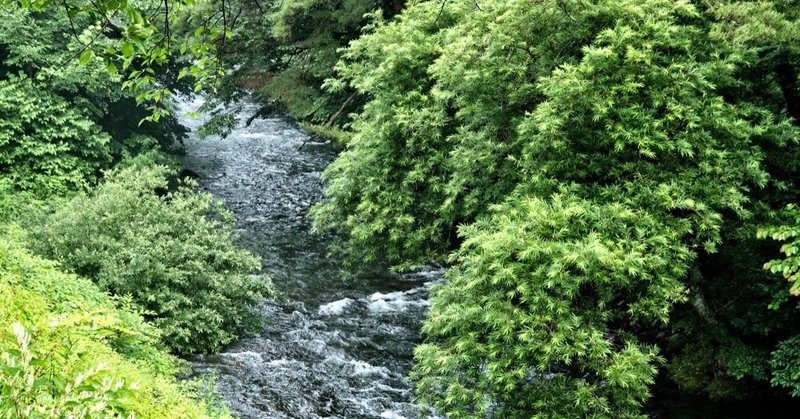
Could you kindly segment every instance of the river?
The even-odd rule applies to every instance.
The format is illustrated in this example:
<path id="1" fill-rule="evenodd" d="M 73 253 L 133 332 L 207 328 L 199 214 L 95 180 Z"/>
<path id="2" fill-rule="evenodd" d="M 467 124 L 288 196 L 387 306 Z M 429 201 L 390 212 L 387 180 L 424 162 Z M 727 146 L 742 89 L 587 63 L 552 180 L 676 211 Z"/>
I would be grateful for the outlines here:
<path id="1" fill-rule="evenodd" d="M 406 275 L 383 274 L 351 281 L 341 281 L 337 264 L 326 256 L 326 243 L 311 233 L 306 210 L 321 198 L 321 172 L 336 154 L 330 145 L 317 142 L 304 143 L 310 136 L 283 119 L 256 119 L 247 127 L 244 121 L 258 108 L 249 104 L 239 113 L 240 124 L 227 138 L 199 140 L 192 135 L 186 143 L 184 166 L 200 174 L 201 188 L 224 200 L 236 217 L 236 228 L 243 246 L 262 258 L 263 271 L 272 278 L 278 293 L 277 302 L 268 302 L 259 308 L 264 321 L 261 333 L 246 335 L 219 355 L 194 357 L 192 364 L 195 373 L 216 373 L 218 389 L 234 413 L 244 418 L 315 418 L 319 417 L 376 418 L 418 417 L 417 409 L 411 404 L 412 388 L 406 377 L 411 367 L 413 346 L 419 341 L 418 329 L 421 316 L 427 306 L 427 286 L 441 277 L 441 271 L 429 269 Z M 179 104 L 184 112 L 201 103 L 198 99 Z M 181 123 L 195 130 L 201 121 L 184 118 Z"/>
<path id="2" fill-rule="evenodd" d="M 219 354 L 192 358 L 193 372 L 217 375 L 217 388 L 233 413 L 243 418 L 416 418 L 420 412 L 411 402 L 412 386 L 406 377 L 412 365 L 413 346 L 420 341 L 419 324 L 427 305 L 427 288 L 442 277 L 443 271 L 431 268 L 404 275 L 381 274 L 352 281 L 341 281 L 337 264 L 326 256 L 325 240 L 311 233 L 306 211 L 322 197 L 321 173 L 336 153 L 328 144 L 310 141 L 308 135 L 284 119 L 254 119 L 249 126 L 244 122 L 259 108 L 245 101 L 236 128 L 227 138 L 199 140 L 190 133 L 183 165 L 199 174 L 201 188 L 224 200 L 236 217 L 236 229 L 242 245 L 263 259 L 263 272 L 271 277 L 278 292 L 277 301 L 266 301 L 259 309 L 265 322 L 260 333 L 246 335 Z M 793 418 L 800 407 L 796 401 L 771 402 L 753 401 L 714 403 L 672 391 L 658 391 L 647 409 L 649 415 L 660 418 L 690 419 L 711 418 L 749 419 L 754 418 Z M 200 98 L 179 103 L 182 112 L 196 109 L 201 103 Z M 182 118 L 182 124 L 195 131 L 203 119 Z"/>

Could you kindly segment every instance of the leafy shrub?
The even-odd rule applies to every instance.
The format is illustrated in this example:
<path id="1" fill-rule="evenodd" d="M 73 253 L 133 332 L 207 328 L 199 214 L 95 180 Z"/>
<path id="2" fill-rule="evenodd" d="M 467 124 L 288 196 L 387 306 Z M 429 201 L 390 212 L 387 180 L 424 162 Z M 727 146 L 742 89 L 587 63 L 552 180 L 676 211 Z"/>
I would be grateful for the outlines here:
<path id="1" fill-rule="evenodd" d="M 261 267 L 257 258 L 234 245 L 234 236 L 231 231 L 232 215 L 222 207 L 222 203 L 206 193 L 196 193 L 189 184 L 183 184 L 177 191 L 159 196 L 154 191 L 167 191 L 167 167 L 133 165 L 110 173 L 103 184 L 89 194 L 82 194 L 31 225 L 31 244 L 34 251 L 61 262 L 66 269 L 91 279 L 114 295 L 129 295 L 162 332 L 164 342 L 176 353 L 214 352 L 234 339 L 242 326 L 251 328 L 257 325 L 256 317 L 248 308 L 258 303 L 269 288 L 268 282 L 252 275 Z"/>
<path id="2" fill-rule="evenodd" d="M 757 233 L 759 238 L 769 238 L 784 243 L 780 248 L 780 252 L 784 255 L 784 259 L 777 259 L 769 261 L 764 265 L 764 269 L 776 274 L 781 274 L 790 285 L 788 293 L 794 296 L 800 295 L 800 282 L 797 281 L 797 275 L 800 270 L 800 209 L 796 205 L 790 204 L 782 211 L 782 215 L 793 221 L 781 225 L 769 226 L 761 228 Z"/>
<path id="3" fill-rule="evenodd" d="M 779 249 L 784 258 L 772 260 L 764 264 L 763 268 L 773 274 L 779 274 L 788 282 L 788 290 L 782 285 L 780 289 L 784 292 L 776 293 L 770 306 L 775 309 L 783 305 L 794 305 L 798 304 L 789 296 L 800 297 L 800 282 L 797 277 L 800 270 L 800 209 L 796 204 L 791 204 L 775 214 L 783 220 L 772 225 L 761 227 L 756 234 L 762 239 L 770 239 L 783 243 Z M 800 335 L 794 335 L 776 345 L 775 350 L 771 353 L 770 362 L 773 371 L 771 381 L 772 386 L 789 388 L 793 397 L 800 397 Z"/>
<path id="4" fill-rule="evenodd" d="M 770 362 L 774 372 L 771 381 L 772 385 L 791 389 L 791 395 L 795 397 L 800 397 L 800 336 L 794 336 L 783 341 L 777 346 L 775 351 L 771 355 Z"/>
<path id="5" fill-rule="evenodd" d="M 23 214 L 29 210 L 30 205 L 40 202 L 36 196 L 32 193 L 27 191 L 17 191 L 13 183 L 10 179 L 0 177 L 0 225 L 15 221 Z"/>
<path id="6" fill-rule="evenodd" d="M 109 145 L 110 137 L 61 98 L 36 88 L 30 80 L 23 78 L 0 82 L 0 176 L 9 179 L 18 190 L 33 191 L 40 194 L 63 193 L 69 190 L 84 188 L 88 184 L 96 181 L 101 169 L 106 168 L 110 162 Z"/>
<path id="7" fill-rule="evenodd" d="M 127 309 L 124 300 L 117 304 L 88 280 L 58 271 L 53 264 L 32 255 L 21 248 L 16 237 L 6 236 L 0 239 L 0 299 L 5 303 L 0 306 L 0 417 L 71 417 L 131 417 L 154 418 L 177 417 L 195 418 L 208 417 L 208 405 L 192 396 L 193 390 L 175 380 L 174 375 L 180 366 L 177 360 L 158 348 L 158 331 L 144 322 L 140 315 Z M 218 411 L 217 417 L 229 417 L 227 411 Z"/>

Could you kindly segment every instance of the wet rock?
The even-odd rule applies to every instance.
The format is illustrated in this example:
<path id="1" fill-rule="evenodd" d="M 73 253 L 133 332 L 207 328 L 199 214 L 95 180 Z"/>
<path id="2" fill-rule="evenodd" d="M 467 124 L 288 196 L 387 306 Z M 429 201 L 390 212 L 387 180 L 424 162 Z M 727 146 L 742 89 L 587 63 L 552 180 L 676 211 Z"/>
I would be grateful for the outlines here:
<path id="1" fill-rule="evenodd" d="M 181 179 L 189 178 L 192 179 L 199 179 L 200 175 L 196 172 L 192 170 L 184 168 L 185 169 L 181 170 L 178 176 Z"/>

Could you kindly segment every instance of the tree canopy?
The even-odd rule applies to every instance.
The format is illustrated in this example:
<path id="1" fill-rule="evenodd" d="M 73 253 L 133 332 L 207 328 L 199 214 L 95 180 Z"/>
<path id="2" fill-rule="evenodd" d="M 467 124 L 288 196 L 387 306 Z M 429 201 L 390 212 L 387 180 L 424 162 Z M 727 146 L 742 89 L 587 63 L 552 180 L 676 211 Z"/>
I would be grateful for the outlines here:
<path id="1" fill-rule="evenodd" d="M 216 351 L 258 323 L 251 310 L 269 291 L 269 280 L 255 274 L 261 265 L 251 254 L 237 247 L 231 228 L 232 218 L 211 195 L 198 193 L 191 182 L 178 182 L 175 168 L 186 130 L 179 125 L 167 97 L 169 89 L 183 88 L 188 79 L 199 88 L 212 87 L 203 78 L 217 72 L 212 42 L 220 30 L 216 23 L 204 22 L 208 33 L 172 40 L 171 29 L 205 19 L 201 10 L 193 16 L 165 11 L 194 4 L 183 2 L 23 2 L 0 2 L 0 302 L 0 418 L 58 417 L 229 418 L 231 414 L 215 395 L 214 384 L 205 377 L 187 378 L 187 364 L 172 355 Z M 195 48 L 183 54 L 179 45 Z"/>
<path id="2" fill-rule="evenodd" d="M 110 293 L 128 295 L 180 353 L 216 350 L 231 340 L 267 287 L 250 277 L 259 263 L 233 244 L 228 215 L 216 201 L 185 186 L 171 190 L 166 168 L 136 161 L 178 148 L 181 133 L 165 100 L 174 87 L 212 94 L 208 112 L 215 114 L 203 132 L 222 132 L 236 121 L 225 107 L 250 88 L 263 100 L 264 111 L 284 110 L 318 135 L 333 136 L 342 150 L 325 173 L 325 198 L 311 210 L 315 230 L 332 238 L 332 251 L 352 273 L 378 262 L 402 271 L 430 262 L 448 264 L 446 279 L 433 287 L 412 374 L 418 401 L 449 417 L 639 417 L 657 380 L 716 399 L 800 396 L 799 254 L 800 198 L 800 3 L 794 0 L 287 0 L 39 1 L 4 1 L 0 22 L 0 209 L 19 217 L 20 201 L 45 197 L 57 203 L 27 218 L 26 250 L 2 250 L 30 260 L 29 250 L 63 262 L 64 269 L 85 276 Z M 30 322 L 17 322 L 3 356 L 10 360 L 29 340 Z M 11 371 L 0 383 L 3 392 L 22 374 Z"/>
<path id="3" fill-rule="evenodd" d="M 791 319 L 799 307 L 777 279 L 760 266 L 774 256 L 775 246 L 756 239 L 758 227 L 775 222 L 780 209 L 797 198 L 797 145 L 798 141 L 796 19 L 800 8 L 791 2 L 593 1 L 414 1 L 392 21 L 375 15 L 366 33 L 344 50 L 332 88 L 353 89 L 369 99 L 354 119 L 344 151 L 326 172 L 326 200 L 312 210 L 316 228 L 340 238 L 334 249 L 355 267 L 388 258 L 399 270 L 435 259 L 452 263 L 445 282 L 432 290 L 432 306 L 423 328 L 427 341 L 417 349 L 414 373 L 419 401 L 432 404 L 447 416 L 637 416 L 662 365 L 680 387 L 718 397 L 746 397 L 772 385 L 791 387 L 792 344 L 800 331 Z"/>

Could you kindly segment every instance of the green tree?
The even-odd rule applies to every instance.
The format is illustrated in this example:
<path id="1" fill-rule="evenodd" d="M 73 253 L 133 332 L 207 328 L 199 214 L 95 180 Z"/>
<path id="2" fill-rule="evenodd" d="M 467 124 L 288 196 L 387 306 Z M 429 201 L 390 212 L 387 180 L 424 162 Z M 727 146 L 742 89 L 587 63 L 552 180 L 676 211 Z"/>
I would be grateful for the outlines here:
<path id="1" fill-rule="evenodd" d="M 335 65 L 340 57 L 339 50 L 360 35 L 362 27 L 368 22 L 365 16 L 369 13 L 379 11 L 390 16 L 402 7 L 404 1 L 390 0 L 345 0 L 337 3 L 325 0 L 293 0 L 276 2 L 274 8 L 266 17 L 271 36 L 275 39 L 283 52 L 283 63 L 268 79 L 260 91 L 286 105 L 293 116 L 301 120 L 323 125 L 341 124 L 347 120 L 347 112 L 356 109 L 355 91 L 327 92 L 323 90 L 324 81 L 335 76 Z"/>
<path id="2" fill-rule="evenodd" d="M 68 36 L 82 20 L 70 21 L 66 14 L 57 11 L 37 13 L 29 10 L 0 10 L 0 84 L 3 90 L 0 130 L 3 142 L 0 158 L 5 159 L 0 173 L 20 190 L 33 190 L 41 196 L 55 192 L 60 194 L 94 185 L 101 172 L 125 157 L 159 148 L 165 151 L 178 151 L 184 130 L 173 116 L 165 116 L 156 124 L 137 125 L 148 113 L 144 106 L 138 106 L 133 94 L 123 91 L 121 77 L 108 72 L 101 59 L 91 59 L 82 64 L 75 59 L 88 35 Z"/>
<path id="3" fill-rule="evenodd" d="M 340 50 L 361 34 L 361 30 L 369 21 L 369 13 L 378 12 L 389 18 L 402 10 L 405 0 L 351 0 L 339 1 L 317 0 L 259 1 L 242 0 L 224 2 L 230 9 L 234 18 L 230 37 L 219 52 L 226 71 L 215 98 L 230 105 L 243 94 L 243 88 L 256 91 L 263 104 L 261 113 L 287 112 L 315 134 L 330 137 L 343 137 L 347 135 L 338 129 L 349 122 L 349 114 L 360 108 L 366 99 L 349 88 L 336 90 L 327 88 L 324 82 L 336 76 L 335 66 L 340 57 Z M 217 102 L 209 102 L 209 110 L 218 115 L 209 125 L 211 133 L 223 133 L 230 123 L 229 110 L 217 110 Z"/>
<path id="4" fill-rule="evenodd" d="M 786 336 L 796 335 L 797 302 L 774 304 L 778 282 L 759 268 L 771 251 L 754 237 L 756 229 L 797 196 L 797 145 L 800 135 L 793 110 L 796 105 L 797 54 L 784 43 L 793 37 L 799 7 L 784 2 L 598 1 L 454 1 L 416 1 L 391 22 L 376 18 L 365 34 L 345 50 L 332 88 L 354 89 L 369 100 L 355 118 L 345 150 L 325 173 L 327 200 L 312 210 L 316 229 L 339 237 L 334 249 L 354 266 L 386 259 L 400 269 L 453 253 L 447 281 L 432 291 L 432 306 L 423 328 L 427 340 L 416 352 L 417 397 L 449 416 L 635 417 L 648 396 L 659 365 L 665 364 L 670 377 L 681 387 L 719 397 L 752 395 L 796 372 Z"/>
<path id="5" fill-rule="evenodd" d="M 0 81 L 0 176 L 8 180 L 19 190 L 31 191 L 43 195 L 55 193 L 64 194 L 71 190 L 82 189 L 95 182 L 100 174 L 100 170 L 108 167 L 111 160 L 109 144 L 111 138 L 95 124 L 73 108 L 62 98 L 45 91 L 38 90 L 28 78 L 14 78 L 8 81 Z"/>

